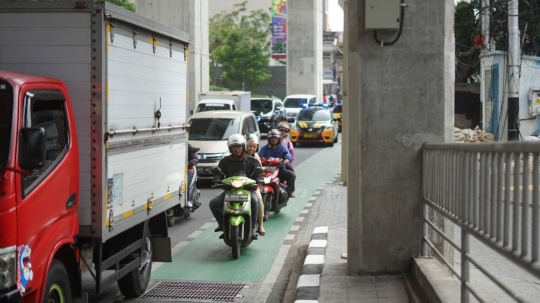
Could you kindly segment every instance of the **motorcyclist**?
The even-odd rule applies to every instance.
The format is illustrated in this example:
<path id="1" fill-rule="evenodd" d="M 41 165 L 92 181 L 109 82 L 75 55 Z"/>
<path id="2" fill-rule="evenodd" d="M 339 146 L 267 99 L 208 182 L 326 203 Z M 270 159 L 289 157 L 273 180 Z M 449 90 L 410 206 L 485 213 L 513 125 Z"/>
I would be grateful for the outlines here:
<path id="1" fill-rule="evenodd" d="M 294 147 L 292 143 L 288 138 L 288 134 L 289 134 L 291 128 L 290 123 L 286 122 L 287 121 L 283 121 L 279 123 L 277 127 L 280 132 L 282 137 L 281 140 L 281 144 L 285 146 L 288 150 L 291 156 L 291 160 L 290 163 L 286 164 L 286 169 L 293 171 L 294 171 L 292 164 L 294 161 L 295 156 Z"/>
<path id="2" fill-rule="evenodd" d="M 256 135 L 252 134 L 248 134 L 245 136 L 246 140 L 246 154 L 253 157 L 262 165 L 260 157 L 257 153 L 259 150 L 260 145 L 259 144 L 259 139 Z M 260 236 L 265 236 L 265 231 L 263 221 L 264 223 L 264 211 L 265 213 L 264 203 L 259 189 L 256 189 L 255 192 L 259 201 L 258 220 L 258 232 Z"/>
<path id="3" fill-rule="evenodd" d="M 192 182 L 194 174 L 194 173 L 189 170 L 190 169 L 196 169 L 195 167 L 198 163 L 198 156 L 197 152 L 201 149 L 191 146 L 188 142 L 188 178 L 187 189 L 186 191 L 187 197 L 190 197 L 190 186 Z M 193 210 L 195 210 L 199 207 L 200 207 L 201 203 L 197 201 L 196 205 L 192 205 Z"/>
<path id="4" fill-rule="evenodd" d="M 260 184 L 264 182 L 263 177 L 261 172 L 256 173 L 255 168 L 261 167 L 260 163 L 253 157 L 245 154 L 246 148 L 246 141 L 245 137 L 239 134 L 234 134 L 229 137 L 227 144 L 231 155 L 222 158 L 218 165 L 221 171 L 226 177 L 230 177 L 240 175 L 244 175 L 256 181 Z M 220 195 L 212 199 L 209 203 L 210 208 L 219 226 L 215 230 L 215 232 L 223 231 L 223 209 L 225 194 L 224 190 Z M 254 239 L 257 238 L 256 232 L 257 220 L 259 201 L 254 191 L 252 191 L 251 198 L 251 217 Z M 221 183 L 223 175 L 214 175 L 213 184 L 215 185 Z M 223 234 L 219 237 L 222 238 Z"/>
<path id="5" fill-rule="evenodd" d="M 278 175 L 279 179 L 286 182 L 288 189 L 288 193 L 290 197 L 294 198 L 295 182 L 296 176 L 294 172 L 289 170 L 285 169 L 285 165 L 290 163 L 292 158 L 288 150 L 285 146 L 280 143 L 281 137 L 281 133 L 276 129 L 272 129 L 268 134 L 268 144 L 261 148 L 259 152 L 259 157 L 270 158 L 279 158 L 284 159 L 284 163 L 281 167 L 280 171 Z"/>

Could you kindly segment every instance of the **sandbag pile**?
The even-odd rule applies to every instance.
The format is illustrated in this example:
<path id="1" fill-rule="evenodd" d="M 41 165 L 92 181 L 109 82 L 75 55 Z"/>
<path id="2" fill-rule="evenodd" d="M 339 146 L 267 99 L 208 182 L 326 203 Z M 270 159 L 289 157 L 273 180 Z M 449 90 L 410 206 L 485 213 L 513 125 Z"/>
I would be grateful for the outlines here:
<path id="1" fill-rule="evenodd" d="M 461 129 L 454 126 L 454 143 L 466 143 L 489 142 L 494 142 L 494 135 L 490 133 L 485 132 L 478 127 L 474 129 Z"/>

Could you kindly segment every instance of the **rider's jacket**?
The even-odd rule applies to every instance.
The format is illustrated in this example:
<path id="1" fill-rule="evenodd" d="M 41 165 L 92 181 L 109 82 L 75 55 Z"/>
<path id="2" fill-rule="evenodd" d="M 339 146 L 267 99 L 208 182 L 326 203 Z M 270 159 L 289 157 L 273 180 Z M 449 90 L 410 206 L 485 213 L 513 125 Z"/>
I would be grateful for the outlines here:
<path id="1" fill-rule="evenodd" d="M 280 158 L 284 160 L 287 159 L 291 162 L 292 158 L 288 150 L 283 144 L 279 144 L 274 148 L 267 144 L 261 148 L 259 152 L 259 156 L 262 158 Z M 286 165 L 281 165 L 282 168 Z"/>
<path id="2" fill-rule="evenodd" d="M 241 172 L 245 173 L 245 176 L 258 182 L 258 183 L 262 183 L 264 179 L 261 172 L 257 173 L 255 171 L 255 167 L 261 167 L 260 163 L 253 157 L 248 155 L 244 155 L 244 159 L 239 161 L 234 159 L 232 155 L 221 158 L 218 166 L 221 170 L 222 173 L 229 177 L 240 175 Z M 214 176 L 214 181 L 221 181 L 222 176 Z"/>

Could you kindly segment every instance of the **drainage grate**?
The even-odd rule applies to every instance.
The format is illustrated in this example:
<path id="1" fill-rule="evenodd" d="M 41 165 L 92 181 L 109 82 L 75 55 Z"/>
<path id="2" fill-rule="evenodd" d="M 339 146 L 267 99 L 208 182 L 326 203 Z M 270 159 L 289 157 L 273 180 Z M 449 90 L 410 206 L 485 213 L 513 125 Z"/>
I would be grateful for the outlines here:
<path id="1" fill-rule="evenodd" d="M 163 281 L 160 282 L 148 292 L 144 294 L 141 298 L 181 299 L 204 300 L 224 301 L 233 302 L 236 298 L 241 297 L 239 294 L 245 286 L 246 284 L 210 282 L 189 282 Z"/>

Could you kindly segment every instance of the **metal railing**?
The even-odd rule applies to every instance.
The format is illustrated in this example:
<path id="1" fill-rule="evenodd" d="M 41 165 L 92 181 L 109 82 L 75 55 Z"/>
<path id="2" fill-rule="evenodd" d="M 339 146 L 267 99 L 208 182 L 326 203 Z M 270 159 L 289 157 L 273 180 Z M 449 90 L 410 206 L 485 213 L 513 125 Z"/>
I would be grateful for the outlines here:
<path id="1" fill-rule="evenodd" d="M 470 264 L 474 266 L 517 302 L 525 302 L 515 292 L 505 285 L 470 255 L 470 234 L 509 260 L 520 266 L 540 279 L 539 246 L 540 242 L 539 193 L 540 180 L 539 176 L 540 166 L 539 162 L 540 144 L 527 142 L 510 143 L 446 144 L 425 144 L 423 150 L 423 212 L 424 220 L 423 227 L 422 256 L 428 256 L 430 248 L 461 281 L 461 302 L 469 303 L 471 293 L 481 302 L 483 301 L 470 283 Z M 461 274 L 457 271 L 429 239 L 430 228 L 461 253 Z M 430 208 L 448 219 L 461 228 L 461 247 L 432 222 L 428 215 Z"/>

